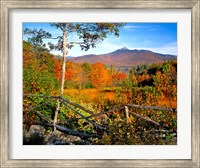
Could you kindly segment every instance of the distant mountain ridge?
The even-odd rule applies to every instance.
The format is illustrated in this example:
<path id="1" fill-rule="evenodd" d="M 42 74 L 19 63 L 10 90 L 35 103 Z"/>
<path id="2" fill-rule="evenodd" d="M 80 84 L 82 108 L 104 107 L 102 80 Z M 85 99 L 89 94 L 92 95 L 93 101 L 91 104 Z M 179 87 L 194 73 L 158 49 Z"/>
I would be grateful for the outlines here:
<path id="1" fill-rule="evenodd" d="M 116 50 L 110 53 L 97 55 L 93 54 L 86 55 L 75 57 L 69 57 L 70 60 L 72 60 L 77 63 L 82 63 L 87 62 L 92 64 L 98 62 L 100 62 L 108 66 L 112 65 L 115 66 L 133 66 L 143 64 L 147 64 L 160 63 L 165 61 L 166 60 L 175 60 L 178 58 L 174 55 L 165 54 L 157 53 L 153 52 L 149 50 L 136 50 L 138 49 L 130 50 L 124 46 L 123 48 Z"/>

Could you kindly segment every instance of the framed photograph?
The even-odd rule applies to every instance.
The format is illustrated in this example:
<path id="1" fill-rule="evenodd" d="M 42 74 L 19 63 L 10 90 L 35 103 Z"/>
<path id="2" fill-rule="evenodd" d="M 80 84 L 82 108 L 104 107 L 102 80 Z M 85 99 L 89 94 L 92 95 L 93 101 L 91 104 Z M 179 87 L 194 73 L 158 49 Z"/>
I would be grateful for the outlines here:
<path id="1" fill-rule="evenodd" d="M 199 167 L 199 82 L 199 43 L 200 39 L 199 28 L 199 16 L 200 4 L 199 0 L 195 1 L 110 1 L 88 1 L 1 1 L 1 142 L 1 167 L 112 167 L 162 167 L 164 163 L 168 167 Z"/>

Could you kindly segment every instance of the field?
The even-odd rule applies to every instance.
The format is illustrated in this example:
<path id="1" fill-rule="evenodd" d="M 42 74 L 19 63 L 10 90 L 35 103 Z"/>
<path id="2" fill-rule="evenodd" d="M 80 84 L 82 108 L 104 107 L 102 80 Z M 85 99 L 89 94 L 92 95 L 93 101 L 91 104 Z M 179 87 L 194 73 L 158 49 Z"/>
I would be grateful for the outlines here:
<path id="1" fill-rule="evenodd" d="M 92 104 L 98 106 L 99 104 L 99 109 L 100 111 L 104 109 L 106 105 L 106 104 L 110 104 L 110 106 L 111 106 L 115 104 L 122 105 L 130 103 L 129 95 L 131 95 L 131 92 L 124 91 L 122 88 L 118 87 L 119 88 L 112 88 L 98 89 L 94 88 L 90 89 L 66 89 L 64 93 L 67 97 L 69 97 L 78 103 L 87 105 Z M 157 106 L 161 106 L 169 108 L 176 108 L 177 104 L 176 98 L 170 98 L 166 99 L 162 98 L 157 101 Z M 100 108 L 101 106 L 104 107 L 104 108 Z"/>

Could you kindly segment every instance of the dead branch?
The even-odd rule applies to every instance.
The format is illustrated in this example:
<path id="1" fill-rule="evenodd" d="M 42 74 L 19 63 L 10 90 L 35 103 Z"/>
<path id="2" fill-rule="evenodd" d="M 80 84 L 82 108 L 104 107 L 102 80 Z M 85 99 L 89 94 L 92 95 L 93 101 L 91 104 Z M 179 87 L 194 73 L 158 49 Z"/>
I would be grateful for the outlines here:
<path id="1" fill-rule="evenodd" d="M 39 95 L 35 94 L 37 95 L 33 94 L 23 94 L 23 97 L 37 97 L 50 98 L 60 98 L 60 96 L 55 96 L 43 95 Z"/>
<path id="2" fill-rule="evenodd" d="M 130 111 L 128 112 L 138 117 L 143 119 L 156 125 L 160 126 L 160 124 L 159 123 L 152 120 L 147 117 L 142 116 L 134 112 L 130 112 Z"/>
<path id="3" fill-rule="evenodd" d="M 33 107 L 34 106 L 29 106 L 25 104 L 22 105 L 26 106 L 28 108 L 30 109 L 27 111 L 34 110 L 35 109 L 43 106 L 49 104 L 54 101 L 56 100 L 50 100 L 50 101 L 43 103 Z"/>
<path id="4" fill-rule="evenodd" d="M 102 127 L 90 120 L 86 117 L 73 108 L 69 106 L 66 102 L 63 102 L 66 106 L 79 115 L 84 119 L 88 121 L 89 123 L 93 124 L 93 125 L 101 130 L 104 130 L 104 128 Z"/>
<path id="5" fill-rule="evenodd" d="M 43 119 L 48 122 L 49 122 L 49 121 L 53 123 L 53 122 L 54 121 L 49 118 L 43 115 L 41 112 L 34 110 L 34 112 L 35 112 Z"/>
<path id="6" fill-rule="evenodd" d="M 91 111 L 86 109 L 86 108 L 83 107 L 75 103 L 74 103 L 67 99 L 62 97 L 61 95 L 60 99 L 65 102 L 71 104 L 69 105 L 73 105 L 73 106 L 81 109 L 90 114 L 94 114 L 95 113 Z"/>
<path id="7" fill-rule="evenodd" d="M 173 108 L 165 108 L 154 106 L 146 106 L 131 104 L 127 104 L 127 106 L 132 107 L 144 109 L 152 109 L 157 110 L 168 111 L 172 111 L 173 112 L 177 110 Z"/>
<path id="8" fill-rule="evenodd" d="M 100 115 L 114 112 L 124 109 L 126 107 L 120 107 L 120 108 L 108 110 L 107 111 L 103 111 L 99 113 L 91 115 L 85 118 L 88 118 L 95 117 Z"/>

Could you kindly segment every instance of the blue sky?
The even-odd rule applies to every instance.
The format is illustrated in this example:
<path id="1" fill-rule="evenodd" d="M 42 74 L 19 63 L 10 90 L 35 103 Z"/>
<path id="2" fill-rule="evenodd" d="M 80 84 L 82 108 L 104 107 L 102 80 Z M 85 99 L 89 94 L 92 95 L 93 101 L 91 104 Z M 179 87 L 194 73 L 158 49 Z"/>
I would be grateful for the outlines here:
<path id="1" fill-rule="evenodd" d="M 103 54 L 107 53 L 112 52 L 123 47 L 127 47 L 129 49 L 145 49 L 164 54 L 170 54 L 177 55 L 177 23 L 126 23 L 125 27 L 120 28 L 120 36 L 116 37 L 113 35 L 108 35 L 106 39 L 102 42 L 97 45 L 94 49 L 92 48 L 87 51 L 82 51 L 78 45 L 69 50 L 68 53 L 69 56 L 79 56 L 89 54 Z M 50 26 L 48 23 L 23 23 L 23 28 L 39 29 L 41 28 L 45 30 L 50 32 L 54 36 L 58 36 L 63 34 L 60 30 Z M 68 41 L 75 41 L 79 38 L 75 34 L 71 34 L 68 38 Z M 46 43 L 50 41 L 56 44 L 56 41 L 54 40 L 45 39 L 44 42 Z M 52 51 L 53 54 L 58 54 L 62 55 L 59 51 Z M 22 38 L 26 40 L 28 38 L 24 37 Z"/>

